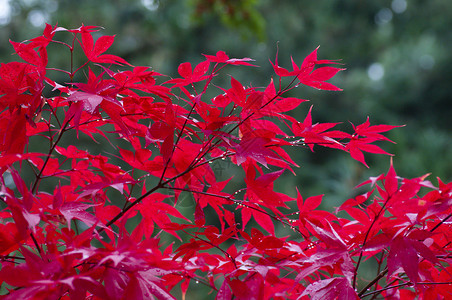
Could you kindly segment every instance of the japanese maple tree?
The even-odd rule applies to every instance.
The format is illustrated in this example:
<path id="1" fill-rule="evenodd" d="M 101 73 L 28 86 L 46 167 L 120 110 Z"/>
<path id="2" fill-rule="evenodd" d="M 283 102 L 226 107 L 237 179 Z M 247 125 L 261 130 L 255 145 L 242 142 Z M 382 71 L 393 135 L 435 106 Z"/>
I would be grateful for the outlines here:
<path id="1" fill-rule="evenodd" d="M 300 63 L 292 59 L 290 68 L 281 67 L 277 58 L 270 62 L 274 70 L 263 87 L 250 86 L 227 74 L 227 68 L 255 68 L 251 58 L 231 58 L 221 50 L 195 65 L 185 62 L 178 67 L 178 77 L 170 78 L 148 67 L 132 65 L 119 56 L 106 53 L 114 41 L 114 36 L 101 36 L 98 27 L 81 25 L 77 30 L 47 25 L 42 35 L 24 42 L 11 42 L 18 60 L 0 65 L 0 170 L 1 174 L 0 251 L 1 259 L 0 282 L 4 299 L 172 299 L 184 296 L 195 283 L 209 287 L 212 298 L 223 299 L 450 299 L 452 295 L 451 243 L 452 185 L 437 179 L 437 186 L 427 180 L 427 175 L 409 179 L 398 176 L 391 161 L 388 172 L 371 178 L 359 186 L 367 186 L 367 192 L 347 200 L 333 212 L 319 210 L 324 195 L 302 195 L 296 187 L 284 194 L 276 190 L 278 178 L 297 172 L 298 165 L 285 150 L 292 145 L 308 152 L 323 147 L 341 150 L 366 167 L 364 152 L 389 155 L 378 143 L 391 141 L 383 134 L 399 126 L 371 124 L 369 118 L 343 132 L 339 123 L 318 123 L 311 105 L 299 120 L 291 113 L 307 101 L 293 96 L 298 85 L 337 92 L 341 89 L 327 81 L 343 69 L 338 61 L 317 59 L 317 48 Z M 55 67 L 47 51 L 49 45 L 62 48 L 58 52 L 67 56 L 68 70 Z M 373 261 L 377 268 L 372 280 L 359 284 L 363 261 Z M 234 176 L 226 178 L 211 165 L 222 160 L 234 165 Z M 110 144 L 110 148 L 97 153 L 91 145 Z M 178 204 L 187 199 L 193 203 L 188 209 Z M 221 77 L 227 79 L 227 86 L 217 85 Z"/>

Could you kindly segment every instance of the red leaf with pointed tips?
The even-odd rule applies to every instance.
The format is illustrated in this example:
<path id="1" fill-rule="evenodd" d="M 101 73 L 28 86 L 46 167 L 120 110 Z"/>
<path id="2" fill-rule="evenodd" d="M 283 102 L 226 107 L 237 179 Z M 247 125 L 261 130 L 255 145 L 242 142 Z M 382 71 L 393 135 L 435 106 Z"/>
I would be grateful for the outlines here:
<path id="1" fill-rule="evenodd" d="M 345 300 L 358 300 L 359 298 L 356 292 L 346 278 L 342 277 L 337 277 L 314 282 L 308 286 L 302 295 L 310 295 L 312 300 L 334 300 L 338 299 Z"/>
<path id="2" fill-rule="evenodd" d="M 324 90 L 340 91 L 343 90 L 339 88 L 330 83 L 325 82 L 335 76 L 339 71 L 346 70 L 342 68 L 328 67 L 322 67 L 314 69 L 316 65 L 327 64 L 336 64 L 337 62 L 330 60 L 317 60 L 317 53 L 318 47 L 306 57 L 299 68 L 292 58 L 292 63 L 293 71 L 289 71 L 279 66 L 277 58 L 276 57 L 275 63 L 272 63 L 275 73 L 279 76 L 284 77 L 291 76 L 295 76 L 299 79 L 300 83 L 317 89 Z"/>
<path id="3" fill-rule="evenodd" d="M 86 211 L 88 209 L 96 205 L 92 204 L 77 202 L 66 202 L 60 206 L 60 211 L 66 220 L 69 228 L 71 228 L 71 222 L 73 219 L 77 219 L 83 222 L 89 226 L 100 223 L 96 216 L 91 213 Z"/>
<path id="4" fill-rule="evenodd" d="M 420 260 L 420 256 L 430 261 L 435 264 L 439 265 L 440 263 L 431 250 L 423 243 L 408 237 L 402 237 L 398 236 L 391 243 L 387 262 L 388 266 L 388 277 L 391 276 L 400 271 L 402 267 L 408 277 L 413 283 L 417 283 L 420 277 L 419 268 Z M 416 238 L 416 235 L 412 236 Z"/>
<path id="5" fill-rule="evenodd" d="M 130 65 L 129 63 L 119 56 L 107 54 L 102 54 L 113 44 L 115 36 L 103 36 L 99 37 L 95 43 L 94 42 L 91 32 L 90 27 L 86 26 L 81 26 L 80 30 L 82 37 L 82 46 L 83 50 L 89 61 L 97 63 L 103 63 L 124 65 Z"/>
<path id="6" fill-rule="evenodd" d="M 277 155 L 267 147 L 265 146 L 269 141 L 263 138 L 259 137 L 255 137 L 247 138 L 245 136 L 235 148 L 236 152 L 237 165 L 241 165 L 243 163 L 249 158 L 254 160 L 267 167 L 267 158 L 272 157 L 270 158 L 280 159 Z"/>
<path id="7" fill-rule="evenodd" d="M 211 55 L 204 55 L 208 61 L 218 63 L 224 63 L 233 65 L 237 65 L 256 66 L 249 63 L 247 62 L 250 61 L 254 61 L 253 59 L 249 58 L 236 59 L 234 58 L 230 59 L 228 55 L 223 51 L 218 51 L 215 56 Z"/>

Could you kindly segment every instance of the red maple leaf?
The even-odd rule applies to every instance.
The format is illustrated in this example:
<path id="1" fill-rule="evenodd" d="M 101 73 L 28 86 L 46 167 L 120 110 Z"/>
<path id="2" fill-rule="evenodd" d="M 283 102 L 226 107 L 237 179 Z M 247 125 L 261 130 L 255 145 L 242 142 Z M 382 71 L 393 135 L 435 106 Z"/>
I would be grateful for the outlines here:
<path id="1" fill-rule="evenodd" d="M 271 149 L 265 146 L 270 143 L 270 140 L 260 137 L 243 137 L 238 145 L 235 146 L 236 154 L 237 165 L 241 165 L 243 163 L 249 158 L 267 167 L 267 158 L 281 159 Z"/>
<path id="2" fill-rule="evenodd" d="M 368 167 L 365 161 L 364 156 L 362 152 L 366 152 L 378 154 L 393 155 L 381 149 L 378 145 L 371 144 L 376 141 L 387 141 L 395 143 L 389 139 L 381 134 L 381 132 L 385 132 L 393 129 L 398 127 L 402 127 L 404 126 L 384 125 L 375 125 L 371 126 L 369 121 L 369 117 L 367 117 L 366 121 L 362 124 L 356 126 L 352 123 L 355 133 L 351 137 L 349 142 L 346 146 L 346 149 L 354 159 L 362 163 L 367 167 Z"/>
<path id="3" fill-rule="evenodd" d="M 110 63 L 108 64 L 131 65 L 122 58 L 118 56 L 109 54 L 102 54 L 113 44 L 115 36 L 103 36 L 99 37 L 95 43 L 92 36 L 91 32 L 97 31 L 95 26 L 85 26 L 83 25 L 78 29 L 76 31 L 81 33 L 82 38 L 81 45 L 85 54 L 89 61 L 96 63 Z"/>
<path id="4" fill-rule="evenodd" d="M 363 151 L 378 154 L 393 155 L 383 150 L 378 145 L 370 144 L 376 140 L 372 138 L 364 138 L 352 137 L 352 139 L 348 142 L 346 146 L 346 150 L 350 153 L 351 157 L 365 165 L 367 167 L 369 167 L 365 161 Z"/>
<path id="5" fill-rule="evenodd" d="M 7 255 L 12 252 L 18 249 L 22 238 L 17 228 L 17 224 L 13 223 L 10 222 L 5 224 L 0 224 L 0 255 Z"/>
<path id="6" fill-rule="evenodd" d="M 61 213 L 67 221 L 68 228 L 71 228 L 71 222 L 73 219 L 77 219 L 83 222 L 89 226 L 96 224 L 102 225 L 95 215 L 86 210 L 96 205 L 94 204 L 78 202 L 67 202 L 63 204 L 59 209 Z"/>
<path id="7" fill-rule="evenodd" d="M 187 62 L 180 64 L 178 68 L 178 73 L 183 77 L 170 80 L 164 83 L 170 84 L 174 84 L 173 88 L 174 87 L 180 87 L 188 85 L 197 82 L 202 81 L 208 78 L 206 74 L 209 68 L 210 63 L 209 59 L 200 63 L 196 66 L 193 71 L 191 63 Z"/>
<path id="8" fill-rule="evenodd" d="M 20 106 L 24 108 L 28 107 L 33 110 L 38 108 L 38 106 L 42 104 L 41 93 L 43 87 L 42 85 L 43 73 L 36 67 L 29 64 L 18 62 L 11 62 L 6 64 L 1 64 L 0 69 L 0 95 L 1 93 L 0 109 L 3 110 L 8 107 L 11 110 Z M 35 111 L 32 111 L 29 116 L 31 116 Z"/>
<path id="9" fill-rule="evenodd" d="M 292 62 L 293 72 L 278 66 L 277 55 L 276 58 L 275 63 L 272 63 L 274 70 L 277 75 L 282 77 L 295 76 L 299 79 L 299 83 L 318 89 L 323 90 L 341 91 L 342 89 L 339 88 L 330 83 L 325 82 L 335 76 L 339 71 L 346 70 L 342 68 L 329 67 L 325 67 L 315 68 L 315 66 L 323 64 L 337 64 L 337 62 L 330 60 L 317 60 L 317 51 L 319 47 L 318 47 L 306 57 L 299 68 L 292 58 Z"/>
<path id="10" fill-rule="evenodd" d="M 299 214 L 299 230 L 307 236 L 309 235 L 305 226 L 310 223 L 319 224 L 323 224 L 323 226 L 328 226 L 329 222 L 336 220 L 336 217 L 332 214 L 326 211 L 317 209 L 322 201 L 323 195 L 320 195 L 309 197 L 304 200 L 297 188 L 297 205 L 299 209 L 298 216 Z"/>
<path id="11" fill-rule="evenodd" d="M 211 55 L 207 55 L 203 54 L 206 58 L 208 61 L 218 63 L 224 63 L 233 65 L 237 65 L 256 66 L 247 62 L 250 61 L 254 61 L 253 59 L 249 58 L 240 58 L 242 59 L 231 58 L 223 51 L 218 51 L 215 56 Z"/>
<path id="12" fill-rule="evenodd" d="M 388 268 L 388 278 L 403 269 L 408 277 L 413 283 L 417 283 L 419 279 L 419 269 L 420 257 L 422 257 L 437 265 L 441 264 L 433 252 L 422 242 L 417 239 L 418 232 L 414 231 L 408 237 L 398 236 L 393 239 L 390 244 L 390 249 L 387 262 Z"/>
<path id="13" fill-rule="evenodd" d="M 319 123 L 313 124 L 312 121 L 311 110 L 312 112 L 312 106 L 311 106 L 303 122 L 294 122 L 292 125 L 292 130 L 295 136 L 304 138 L 304 142 L 313 152 L 314 145 L 319 145 L 321 146 L 339 149 L 344 149 L 343 145 L 330 136 L 330 133 L 326 131 L 337 125 L 339 123 Z M 336 135 L 339 133 L 335 130 L 334 135 Z"/>
<path id="14" fill-rule="evenodd" d="M 162 201 L 170 196 L 162 194 L 155 193 L 143 199 L 141 203 L 137 205 L 136 210 L 139 211 L 143 218 L 143 219 L 138 227 L 142 227 L 144 235 L 147 239 L 151 236 L 154 230 L 154 224 L 160 228 L 170 233 L 179 238 L 171 226 L 173 223 L 170 218 L 169 215 L 179 218 L 183 220 L 188 221 L 175 207 Z"/>
<path id="15" fill-rule="evenodd" d="M 112 119 L 120 123 L 119 125 L 125 126 L 119 119 L 118 112 L 117 114 L 118 109 L 123 110 L 122 105 L 116 98 L 119 90 L 114 81 L 110 80 L 104 80 L 103 77 L 104 72 L 96 76 L 93 71 L 89 68 L 88 83 L 72 83 L 80 89 L 70 91 L 70 95 L 65 101 L 73 103 L 68 110 L 65 117 L 65 122 L 66 122 L 72 119 L 78 132 L 80 120 L 82 116 L 82 111 L 92 115 L 96 113 L 101 103 L 105 101 L 112 105 L 117 106 L 116 109 L 107 106 L 107 111 L 111 116 Z"/>
<path id="16" fill-rule="evenodd" d="M 360 299 L 348 280 L 344 277 L 336 277 L 338 278 L 333 278 L 317 281 L 309 285 L 303 293 L 302 295 L 310 295 L 312 300 L 334 300 L 338 299 L 345 300 L 356 300 Z"/>
<path id="17" fill-rule="evenodd" d="M 404 125 L 370 125 L 369 117 L 367 117 L 366 121 L 362 124 L 356 126 L 352 123 L 355 132 L 354 136 L 360 136 L 370 138 L 376 140 L 381 140 L 388 141 L 393 143 L 393 141 L 379 133 L 386 132 L 395 128 L 402 127 L 404 127 Z"/>
<path id="18" fill-rule="evenodd" d="M 267 207 L 286 206 L 284 203 L 285 202 L 293 199 L 284 194 L 273 191 L 274 187 L 274 181 L 286 170 L 284 169 L 270 173 L 265 174 L 257 178 L 256 177 L 256 172 L 255 168 L 253 164 L 247 164 L 246 168 L 246 176 L 245 181 L 247 185 L 247 189 L 246 196 L 252 203 L 264 203 Z"/>

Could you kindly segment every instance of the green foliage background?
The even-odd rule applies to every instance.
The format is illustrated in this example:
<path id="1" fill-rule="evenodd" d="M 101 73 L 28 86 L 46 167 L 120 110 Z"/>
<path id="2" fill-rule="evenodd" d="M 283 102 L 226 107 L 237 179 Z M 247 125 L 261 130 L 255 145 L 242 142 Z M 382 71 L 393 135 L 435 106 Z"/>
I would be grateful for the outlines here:
<path id="1" fill-rule="evenodd" d="M 147 65 L 164 74 L 176 75 L 177 66 L 184 61 L 198 62 L 202 60 L 201 53 L 210 54 L 222 49 L 232 57 L 252 57 L 261 68 L 241 68 L 228 70 L 244 84 L 266 85 L 273 71 L 267 60 L 274 60 L 278 47 L 280 64 L 289 68 L 291 55 L 298 63 L 320 44 L 319 57 L 327 59 L 341 59 L 347 69 L 332 82 L 343 88 L 343 92 L 318 91 L 305 87 L 297 88 L 295 96 L 312 100 L 295 111 L 299 118 L 304 117 L 310 105 L 314 105 L 313 119 L 319 121 L 337 122 L 348 120 L 356 124 L 362 123 L 368 115 L 372 123 L 397 125 L 406 124 L 404 128 L 396 129 L 388 136 L 398 144 L 385 143 L 382 147 L 395 155 L 394 162 L 398 174 L 404 177 L 416 177 L 432 172 L 431 181 L 440 176 L 445 182 L 452 179 L 451 121 L 452 75 L 452 2 L 440 0 L 423 1 L 417 0 L 384 0 L 362 1 L 322 0 L 311 1 L 289 0 L 189 0 L 76 0 L 0 0 L 0 62 L 7 62 L 14 59 L 8 40 L 21 41 L 41 34 L 45 22 L 69 28 L 79 27 L 81 23 L 105 27 L 101 34 L 117 34 L 116 41 L 110 52 L 119 55 L 135 65 Z M 290 176 L 279 181 L 279 188 L 294 196 L 296 185 L 305 197 L 325 193 L 325 201 L 329 207 L 337 206 L 356 193 L 352 188 L 369 176 L 374 176 L 388 169 L 390 159 L 385 156 L 367 155 L 370 171 L 344 153 L 319 149 L 314 154 L 302 149 L 290 149 L 295 161 L 302 165 L 297 177 Z M 56 51 L 49 54 L 64 68 L 70 67 L 66 56 Z M 226 175 L 233 172 L 230 165 L 219 166 Z M 61 77 L 60 82 L 68 82 L 67 78 Z"/>

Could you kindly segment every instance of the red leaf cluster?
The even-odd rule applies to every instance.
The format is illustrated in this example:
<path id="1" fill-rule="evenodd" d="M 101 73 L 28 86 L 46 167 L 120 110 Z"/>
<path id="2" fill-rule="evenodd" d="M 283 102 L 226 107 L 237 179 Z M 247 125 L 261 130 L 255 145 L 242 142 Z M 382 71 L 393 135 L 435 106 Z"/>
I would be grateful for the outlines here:
<path id="1" fill-rule="evenodd" d="M 352 125 L 352 132 L 339 130 L 340 123 L 316 123 L 312 106 L 306 109 L 301 120 L 289 113 L 302 108 L 303 99 L 287 95 L 294 87 L 302 85 L 324 90 L 341 90 L 327 81 L 344 69 L 328 66 L 338 62 L 317 59 L 317 49 L 307 56 L 299 67 L 292 59 L 292 71 L 280 67 L 277 57 L 272 63 L 277 79 L 261 87 L 248 86 L 231 77 L 227 86 L 219 86 L 216 81 L 225 68 L 253 67 L 250 58 L 230 58 L 223 50 L 208 56 L 195 66 L 187 62 L 178 66 L 179 77 L 161 81 L 161 74 L 142 66 L 133 67 L 122 58 L 106 53 L 114 41 L 114 36 L 98 36 L 99 27 L 81 25 L 77 30 L 47 25 L 42 35 L 22 43 L 10 42 L 21 61 L 0 65 L 0 200 L 3 204 L 0 213 L 0 282 L 4 299 L 165 299 L 184 298 L 196 282 L 207 286 L 218 299 L 357 299 L 375 295 L 392 299 L 450 299 L 452 282 L 451 251 L 452 183 L 433 184 L 424 177 L 409 179 L 399 177 L 391 164 L 388 173 L 371 178 L 359 186 L 369 185 L 367 192 L 345 201 L 334 213 L 322 210 L 323 195 L 303 196 L 296 190 L 280 192 L 277 183 L 299 166 L 286 151 L 291 146 L 312 151 L 320 147 L 342 150 L 367 167 L 363 152 L 389 154 L 375 143 L 390 140 L 382 134 L 399 126 L 370 124 L 369 117 L 363 124 Z M 46 50 L 50 43 L 69 50 L 70 71 L 54 67 Z M 379 267 L 370 283 L 361 281 L 362 262 L 372 260 Z M 111 146 L 108 151 L 82 146 L 82 139 Z M 48 70 L 56 71 L 68 79 L 57 83 Z M 78 72 L 86 74 L 86 81 L 72 82 Z M 72 36 L 72 44 L 56 38 L 61 35 Z M 85 56 L 74 56 L 78 48 Z M 112 65 L 122 69 L 114 72 Z"/>

